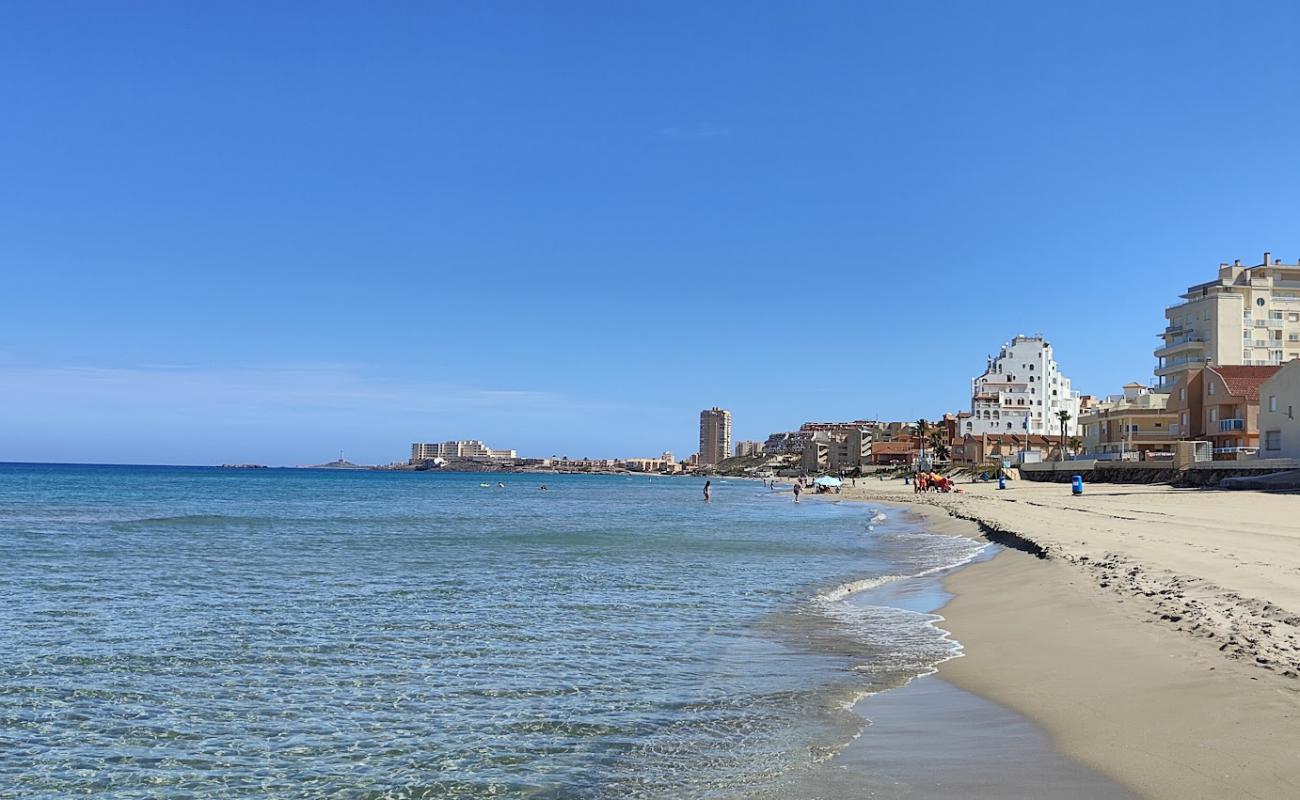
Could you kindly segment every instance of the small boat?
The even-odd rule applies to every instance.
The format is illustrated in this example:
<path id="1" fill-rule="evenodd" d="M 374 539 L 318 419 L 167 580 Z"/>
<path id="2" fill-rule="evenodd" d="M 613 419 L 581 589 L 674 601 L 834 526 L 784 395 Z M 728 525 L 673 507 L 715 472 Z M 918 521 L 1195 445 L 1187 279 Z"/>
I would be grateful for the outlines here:
<path id="1" fill-rule="evenodd" d="M 490 484 L 488 483 L 480 483 L 480 487 L 483 488 L 490 488 Z"/>

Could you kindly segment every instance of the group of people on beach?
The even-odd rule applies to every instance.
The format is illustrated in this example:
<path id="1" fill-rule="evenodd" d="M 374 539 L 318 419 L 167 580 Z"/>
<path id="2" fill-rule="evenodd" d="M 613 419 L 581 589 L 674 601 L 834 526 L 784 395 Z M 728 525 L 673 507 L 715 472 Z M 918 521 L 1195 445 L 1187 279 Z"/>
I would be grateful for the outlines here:
<path id="1" fill-rule="evenodd" d="M 947 493 L 955 490 L 952 480 L 935 472 L 918 472 L 913 482 L 914 493 L 921 493 L 932 491 Z"/>

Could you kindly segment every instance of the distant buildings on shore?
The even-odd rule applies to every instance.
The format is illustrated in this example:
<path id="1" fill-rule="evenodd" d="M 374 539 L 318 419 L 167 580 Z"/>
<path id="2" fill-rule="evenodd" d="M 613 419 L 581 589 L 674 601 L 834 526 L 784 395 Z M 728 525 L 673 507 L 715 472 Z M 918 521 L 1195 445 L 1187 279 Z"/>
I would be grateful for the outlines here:
<path id="1" fill-rule="evenodd" d="M 992 462 L 1045 460 L 1079 456 L 1103 460 L 1172 460 L 1180 442 L 1196 442 L 1197 459 L 1300 458 L 1300 263 L 1286 264 L 1266 252 L 1260 265 L 1220 264 L 1216 279 L 1188 287 L 1178 303 L 1165 309 L 1167 323 L 1156 351 L 1156 387 L 1133 381 L 1103 399 L 1079 393 L 1062 371 L 1051 344 L 1041 335 L 1017 335 L 988 357 L 984 372 L 971 380 L 970 409 L 932 421 L 805 422 L 798 430 L 773 432 L 765 441 L 736 441 L 733 455 L 764 460 L 744 468 L 760 471 L 846 472 L 887 465 L 974 465 Z M 582 470 L 621 470 L 656 473 L 709 472 L 732 456 L 732 413 L 714 406 L 699 412 L 699 451 L 678 463 L 668 451 L 657 457 L 614 459 L 519 459 L 514 450 L 495 450 L 476 440 L 411 445 L 411 465 L 472 460 L 528 467 Z"/>
<path id="2" fill-rule="evenodd" d="M 409 463 L 414 465 L 441 460 L 445 462 L 455 460 L 492 462 L 511 461 L 519 457 L 514 449 L 500 450 L 491 448 L 479 440 L 456 440 L 437 443 L 412 443 Z"/>
<path id="3" fill-rule="evenodd" d="M 700 411 L 698 460 L 700 464 L 710 466 L 715 465 L 731 456 L 732 415 L 730 411 L 716 407 Z"/>

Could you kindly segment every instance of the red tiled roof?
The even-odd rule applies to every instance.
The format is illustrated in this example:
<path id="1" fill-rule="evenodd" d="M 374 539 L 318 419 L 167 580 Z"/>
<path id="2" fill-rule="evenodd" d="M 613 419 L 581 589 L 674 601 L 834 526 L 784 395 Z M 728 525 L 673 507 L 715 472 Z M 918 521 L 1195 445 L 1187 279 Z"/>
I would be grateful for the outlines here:
<path id="1" fill-rule="evenodd" d="M 872 443 L 872 452 L 878 454 L 905 454 L 910 452 L 915 447 L 912 442 L 904 441 L 883 441 Z"/>
<path id="2" fill-rule="evenodd" d="M 1230 395 L 1243 397 L 1248 400 L 1259 401 L 1259 387 L 1279 370 L 1280 366 L 1211 366 L 1206 368 L 1216 373 L 1221 377 Z"/>

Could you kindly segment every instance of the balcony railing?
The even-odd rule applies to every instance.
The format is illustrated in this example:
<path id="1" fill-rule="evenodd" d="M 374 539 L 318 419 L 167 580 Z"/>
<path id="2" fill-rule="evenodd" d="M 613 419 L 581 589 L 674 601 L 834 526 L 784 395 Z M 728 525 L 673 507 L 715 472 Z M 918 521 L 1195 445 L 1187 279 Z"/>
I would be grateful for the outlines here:
<path id="1" fill-rule="evenodd" d="M 1258 447 L 1221 447 L 1213 449 L 1213 453 L 1217 456 L 1221 455 L 1230 456 L 1249 456 L 1258 454 Z"/>
<path id="2" fill-rule="evenodd" d="M 1224 419 L 1219 421 L 1219 429 L 1220 433 L 1239 431 L 1245 430 L 1245 419 L 1235 418 L 1233 419 Z"/>

